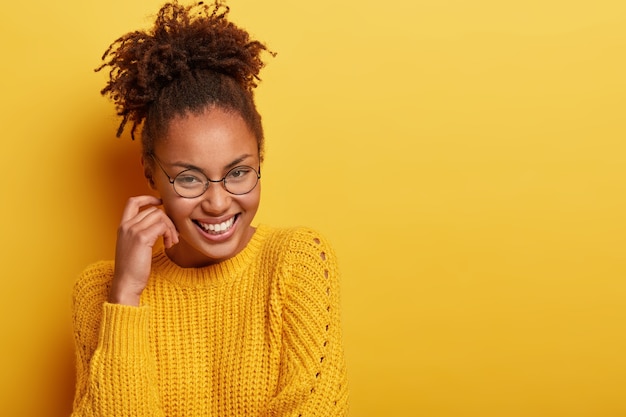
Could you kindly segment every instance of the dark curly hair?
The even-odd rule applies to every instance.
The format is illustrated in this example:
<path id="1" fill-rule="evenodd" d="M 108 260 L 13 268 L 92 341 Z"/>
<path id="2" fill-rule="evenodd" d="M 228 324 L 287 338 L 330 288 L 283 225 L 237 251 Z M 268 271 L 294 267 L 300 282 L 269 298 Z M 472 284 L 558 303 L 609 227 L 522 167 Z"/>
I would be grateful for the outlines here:
<path id="1" fill-rule="evenodd" d="M 176 1 L 167 3 L 160 9 L 153 28 L 149 31 L 135 31 L 122 36 L 111 44 L 102 57 L 103 63 L 96 71 L 111 67 L 107 86 L 100 92 L 115 102 L 117 114 L 123 118 L 116 133 L 119 138 L 128 122 L 132 123 L 131 136 L 134 140 L 136 128 L 143 123 L 142 141 L 144 156 L 153 152 L 154 141 L 165 133 L 169 123 L 174 117 L 183 115 L 188 112 L 199 113 L 211 105 L 240 113 L 257 140 L 259 156 L 262 160 L 264 138 L 260 115 L 255 106 L 253 94 L 260 70 L 264 65 L 260 55 L 265 51 L 273 55 L 262 42 L 251 40 L 248 33 L 227 20 L 229 7 L 217 0 L 212 5 L 201 2 L 188 6 L 179 5 Z"/>

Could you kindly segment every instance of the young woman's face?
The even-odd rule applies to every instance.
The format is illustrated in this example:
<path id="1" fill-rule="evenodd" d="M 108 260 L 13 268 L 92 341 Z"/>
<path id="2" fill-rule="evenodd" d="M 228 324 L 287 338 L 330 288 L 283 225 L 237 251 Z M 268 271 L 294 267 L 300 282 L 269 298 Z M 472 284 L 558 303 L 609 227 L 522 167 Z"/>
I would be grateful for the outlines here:
<path id="1" fill-rule="evenodd" d="M 161 171 L 156 161 L 143 161 L 152 164 L 151 172 L 154 186 L 163 202 L 164 209 L 175 225 L 179 233 L 179 243 L 166 251 L 168 255 L 177 265 L 184 267 L 200 267 L 216 263 L 233 257 L 245 247 L 254 233 L 251 223 L 257 211 L 260 200 L 260 182 L 247 194 L 233 195 L 224 188 L 223 183 L 211 182 L 203 194 L 194 198 L 183 198 L 176 193 L 163 170 L 173 179 L 180 173 L 192 167 L 202 172 L 211 180 L 221 180 L 233 167 L 248 166 L 258 171 L 260 162 L 256 139 L 241 116 L 235 112 L 228 112 L 216 107 L 211 107 L 200 114 L 190 114 L 172 119 L 166 137 L 155 142 L 154 155 L 163 167 Z M 240 175 L 238 171 L 231 175 L 234 183 Z M 252 172 L 246 175 L 256 175 Z"/>

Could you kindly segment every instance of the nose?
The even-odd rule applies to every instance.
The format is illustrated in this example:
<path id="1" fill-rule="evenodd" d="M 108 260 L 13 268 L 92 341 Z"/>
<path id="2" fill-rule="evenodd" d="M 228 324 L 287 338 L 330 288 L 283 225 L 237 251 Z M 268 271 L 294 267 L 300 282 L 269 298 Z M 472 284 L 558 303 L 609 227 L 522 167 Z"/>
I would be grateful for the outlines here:
<path id="1" fill-rule="evenodd" d="M 231 194 L 223 188 L 223 183 L 217 182 L 211 182 L 205 193 L 201 197 L 202 199 L 201 204 L 202 208 L 207 214 L 218 215 L 223 213 L 227 210 L 231 203 Z"/>

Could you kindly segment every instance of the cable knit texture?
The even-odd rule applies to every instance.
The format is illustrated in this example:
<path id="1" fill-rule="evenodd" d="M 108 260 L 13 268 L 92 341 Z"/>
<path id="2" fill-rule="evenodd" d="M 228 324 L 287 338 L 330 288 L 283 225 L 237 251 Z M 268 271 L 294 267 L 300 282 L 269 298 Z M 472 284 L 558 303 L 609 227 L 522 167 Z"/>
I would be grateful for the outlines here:
<path id="1" fill-rule="evenodd" d="M 347 381 L 341 342 L 338 271 L 334 253 L 324 238 L 311 229 L 277 229 L 260 225 L 245 249 L 232 259 L 204 268 L 179 268 L 161 250 L 154 255 L 150 280 L 141 297 L 140 308 L 106 303 L 114 266 L 112 262 L 100 262 L 87 267 L 76 283 L 73 296 L 73 314 L 77 361 L 77 383 L 73 417 L 86 416 L 134 417 L 151 416 L 174 417 L 229 416 L 343 416 L 347 414 Z"/>

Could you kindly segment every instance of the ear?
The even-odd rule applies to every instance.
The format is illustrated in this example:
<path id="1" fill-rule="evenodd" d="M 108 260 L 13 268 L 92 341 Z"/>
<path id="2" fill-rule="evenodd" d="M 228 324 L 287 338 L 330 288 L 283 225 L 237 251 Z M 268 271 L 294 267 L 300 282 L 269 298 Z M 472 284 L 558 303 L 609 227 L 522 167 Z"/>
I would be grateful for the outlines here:
<path id="1" fill-rule="evenodd" d="M 146 178 L 151 189 L 156 190 L 156 188 L 153 177 L 152 167 L 150 163 L 146 161 L 143 155 L 141 157 L 141 164 L 143 168 L 145 178 Z"/>

